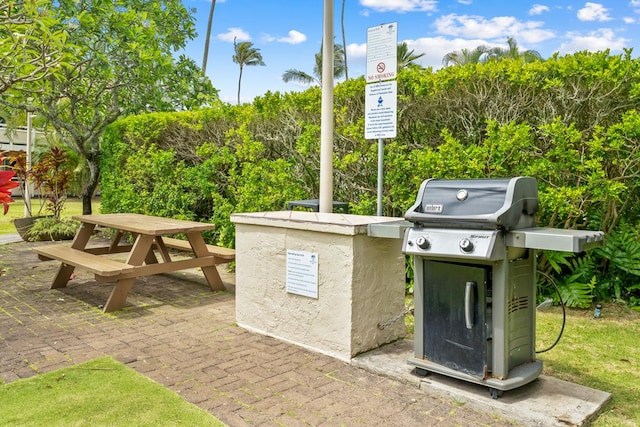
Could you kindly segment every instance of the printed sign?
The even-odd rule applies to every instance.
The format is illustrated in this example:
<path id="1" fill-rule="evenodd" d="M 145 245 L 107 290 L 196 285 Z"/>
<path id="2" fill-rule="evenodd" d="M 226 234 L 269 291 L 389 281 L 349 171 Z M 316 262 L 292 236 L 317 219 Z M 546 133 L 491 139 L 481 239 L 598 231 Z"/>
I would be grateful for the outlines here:
<path id="1" fill-rule="evenodd" d="M 365 104 L 365 139 L 388 138 L 395 138 L 397 130 L 397 82 L 394 80 L 378 83 L 370 84 L 366 85 Z"/>
<path id="2" fill-rule="evenodd" d="M 318 299 L 318 254 L 307 252 L 291 250 L 287 250 L 286 265 L 286 292 Z"/>
<path id="3" fill-rule="evenodd" d="M 367 62 L 366 79 L 366 83 L 376 82 L 393 79 L 397 78 L 397 23 L 384 24 L 369 28 L 367 32 L 367 45 L 366 58 Z"/>

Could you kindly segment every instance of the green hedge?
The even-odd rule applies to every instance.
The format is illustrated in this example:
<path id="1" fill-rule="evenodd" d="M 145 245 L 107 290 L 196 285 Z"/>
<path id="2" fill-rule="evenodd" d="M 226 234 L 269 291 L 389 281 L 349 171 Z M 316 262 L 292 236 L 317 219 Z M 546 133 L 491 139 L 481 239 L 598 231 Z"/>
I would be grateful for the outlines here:
<path id="1" fill-rule="evenodd" d="M 640 116 L 637 110 L 640 91 L 640 63 L 627 52 L 618 56 L 603 53 L 582 53 L 531 64 L 510 61 L 433 70 L 401 70 L 398 79 L 398 137 L 385 143 L 384 215 L 402 216 L 415 199 L 419 184 L 426 178 L 483 178 L 527 175 L 538 179 L 540 207 L 537 220 L 539 226 L 601 230 L 618 246 L 576 257 L 565 254 L 543 253 L 538 267 L 556 279 L 573 306 L 586 306 L 596 299 L 622 298 L 639 305 L 640 250 L 628 242 L 637 238 Z M 314 88 L 298 93 L 266 93 L 250 105 L 234 106 L 220 104 L 203 111 L 169 114 L 148 114 L 119 120 L 106 131 L 102 145 L 102 209 L 107 212 L 136 212 L 213 222 L 218 227 L 208 240 L 232 247 L 235 229 L 228 219 L 231 213 L 284 209 L 288 200 L 318 197 L 321 89 Z M 364 78 L 341 83 L 335 88 L 334 199 L 348 201 L 353 214 L 375 214 L 377 185 L 377 140 L 364 140 Z M 622 252 L 632 265 L 616 262 Z M 549 283 L 542 283 L 541 295 L 549 294 Z"/>

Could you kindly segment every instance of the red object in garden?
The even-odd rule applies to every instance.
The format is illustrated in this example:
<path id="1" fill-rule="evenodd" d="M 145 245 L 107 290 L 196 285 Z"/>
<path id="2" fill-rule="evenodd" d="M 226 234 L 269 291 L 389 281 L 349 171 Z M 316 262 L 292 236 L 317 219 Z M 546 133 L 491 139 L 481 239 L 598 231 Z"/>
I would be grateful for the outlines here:
<path id="1" fill-rule="evenodd" d="M 4 208 L 5 216 L 9 209 L 9 203 L 14 201 L 11 197 L 11 189 L 16 187 L 20 184 L 11 180 L 15 174 L 14 171 L 0 171 L 0 203 L 2 203 Z M 0 164 L 4 156 L 0 155 Z"/>

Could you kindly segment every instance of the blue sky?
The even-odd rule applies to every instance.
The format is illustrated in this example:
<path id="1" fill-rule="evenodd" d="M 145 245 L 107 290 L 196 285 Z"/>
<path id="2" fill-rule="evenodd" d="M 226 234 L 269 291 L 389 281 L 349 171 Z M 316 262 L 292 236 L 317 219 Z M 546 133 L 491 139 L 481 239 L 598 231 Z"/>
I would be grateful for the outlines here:
<path id="1" fill-rule="evenodd" d="M 640 0 L 565 1 L 479 0 L 345 0 L 345 27 L 349 72 L 350 77 L 363 76 L 365 69 L 367 28 L 390 22 L 398 22 L 398 42 L 404 41 L 417 53 L 426 53 L 419 63 L 436 69 L 441 67 L 444 54 L 466 48 L 472 49 L 480 45 L 506 47 L 506 39 L 513 36 L 521 50 L 534 49 L 545 58 L 556 52 L 563 54 L 584 50 L 596 51 L 610 49 L 613 54 L 622 53 L 623 48 L 634 48 L 634 58 L 640 51 Z M 306 89 L 295 83 L 283 83 L 281 76 L 288 69 L 299 69 L 312 75 L 315 55 L 320 49 L 323 27 L 323 0 L 217 0 L 214 14 L 207 73 L 224 101 L 236 103 L 239 66 L 232 61 L 234 36 L 239 41 L 250 41 L 259 49 L 267 66 L 244 67 L 240 102 L 248 102 L 269 90 L 284 92 Z M 190 42 L 184 52 L 201 65 L 211 0 L 182 0 L 186 7 L 195 9 L 198 38 Z M 335 0 L 334 7 L 335 42 L 342 44 L 341 19 L 342 0 Z"/>

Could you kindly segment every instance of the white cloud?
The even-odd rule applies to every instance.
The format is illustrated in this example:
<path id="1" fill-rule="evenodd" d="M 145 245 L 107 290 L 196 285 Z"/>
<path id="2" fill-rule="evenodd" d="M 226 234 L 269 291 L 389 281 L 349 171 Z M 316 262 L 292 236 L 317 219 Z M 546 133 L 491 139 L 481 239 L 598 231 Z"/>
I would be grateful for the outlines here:
<path id="1" fill-rule="evenodd" d="M 347 45 L 347 55 L 349 59 L 353 58 L 354 59 L 358 58 L 363 59 L 366 57 L 366 43 L 359 44 L 355 43 L 352 43 Z"/>
<path id="2" fill-rule="evenodd" d="M 634 24 L 636 21 L 637 20 L 633 17 L 624 17 L 623 20 L 626 24 Z"/>
<path id="3" fill-rule="evenodd" d="M 593 51 L 599 51 L 609 49 L 613 51 L 618 51 L 623 49 L 630 40 L 619 37 L 616 37 L 615 33 L 609 29 L 600 29 L 598 30 L 587 33 L 586 35 L 578 32 L 569 32 L 565 35 L 569 40 L 568 42 L 564 43 L 560 46 L 559 51 L 562 54 L 566 54 L 584 50 Z"/>
<path id="4" fill-rule="evenodd" d="M 629 4 L 631 5 L 629 6 L 636 7 L 640 7 L 640 0 L 631 0 Z"/>
<path id="5" fill-rule="evenodd" d="M 290 30 L 287 37 L 283 37 L 275 39 L 279 42 L 286 43 L 294 45 L 302 43 L 306 41 L 308 37 L 304 34 L 295 30 Z"/>
<path id="6" fill-rule="evenodd" d="M 577 14 L 578 19 L 582 21 L 608 21 L 612 19 L 608 13 L 608 9 L 603 6 L 603 5 L 596 3 L 587 2 L 584 8 L 580 9 Z"/>
<path id="7" fill-rule="evenodd" d="M 361 5 L 375 10 L 379 12 L 384 12 L 393 11 L 402 13 L 402 12 L 425 11 L 433 11 L 437 10 L 437 0 L 359 0 Z"/>
<path id="8" fill-rule="evenodd" d="M 472 0 L 458 0 L 458 3 L 465 5 L 470 5 L 472 4 Z"/>
<path id="9" fill-rule="evenodd" d="M 228 29 L 226 33 L 217 34 L 217 38 L 223 41 L 232 42 L 235 40 L 239 42 L 242 41 L 248 41 L 252 39 L 249 34 L 240 28 L 233 27 Z"/>
<path id="10" fill-rule="evenodd" d="M 540 21 L 520 21 L 514 17 L 505 16 L 488 19 L 478 16 L 450 14 L 444 15 L 437 19 L 434 24 L 438 33 L 445 35 L 467 38 L 500 39 L 505 39 L 508 37 L 513 37 L 520 42 L 536 43 L 556 37 L 554 32 L 543 28 L 544 23 Z"/>
<path id="11" fill-rule="evenodd" d="M 539 15 L 545 12 L 549 12 L 550 10 L 548 6 L 538 4 L 534 4 L 530 10 L 529 11 L 529 15 Z"/>
<path id="12" fill-rule="evenodd" d="M 450 39 L 443 37 L 427 37 L 414 40 L 402 40 L 407 43 L 408 48 L 418 54 L 426 54 L 415 62 L 424 67 L 430 67 L 436 70 L 443 67 L 443 60 L 444 56 L 451 52 L 466 49 L 472 50 L 479 46 L 498 47 L 505 48 L 505 43 L 500 44 L 491 42 L 480 38 L 467 39 L 457 38 Z M 366 44 L 350 44 L 347 48 L 347 52 L 349 60 L 349 73 L 354 75 L 363 74 L 366 67 Z M 522 46 L 518 46 L 522 49 L 527 50 Z"/>

